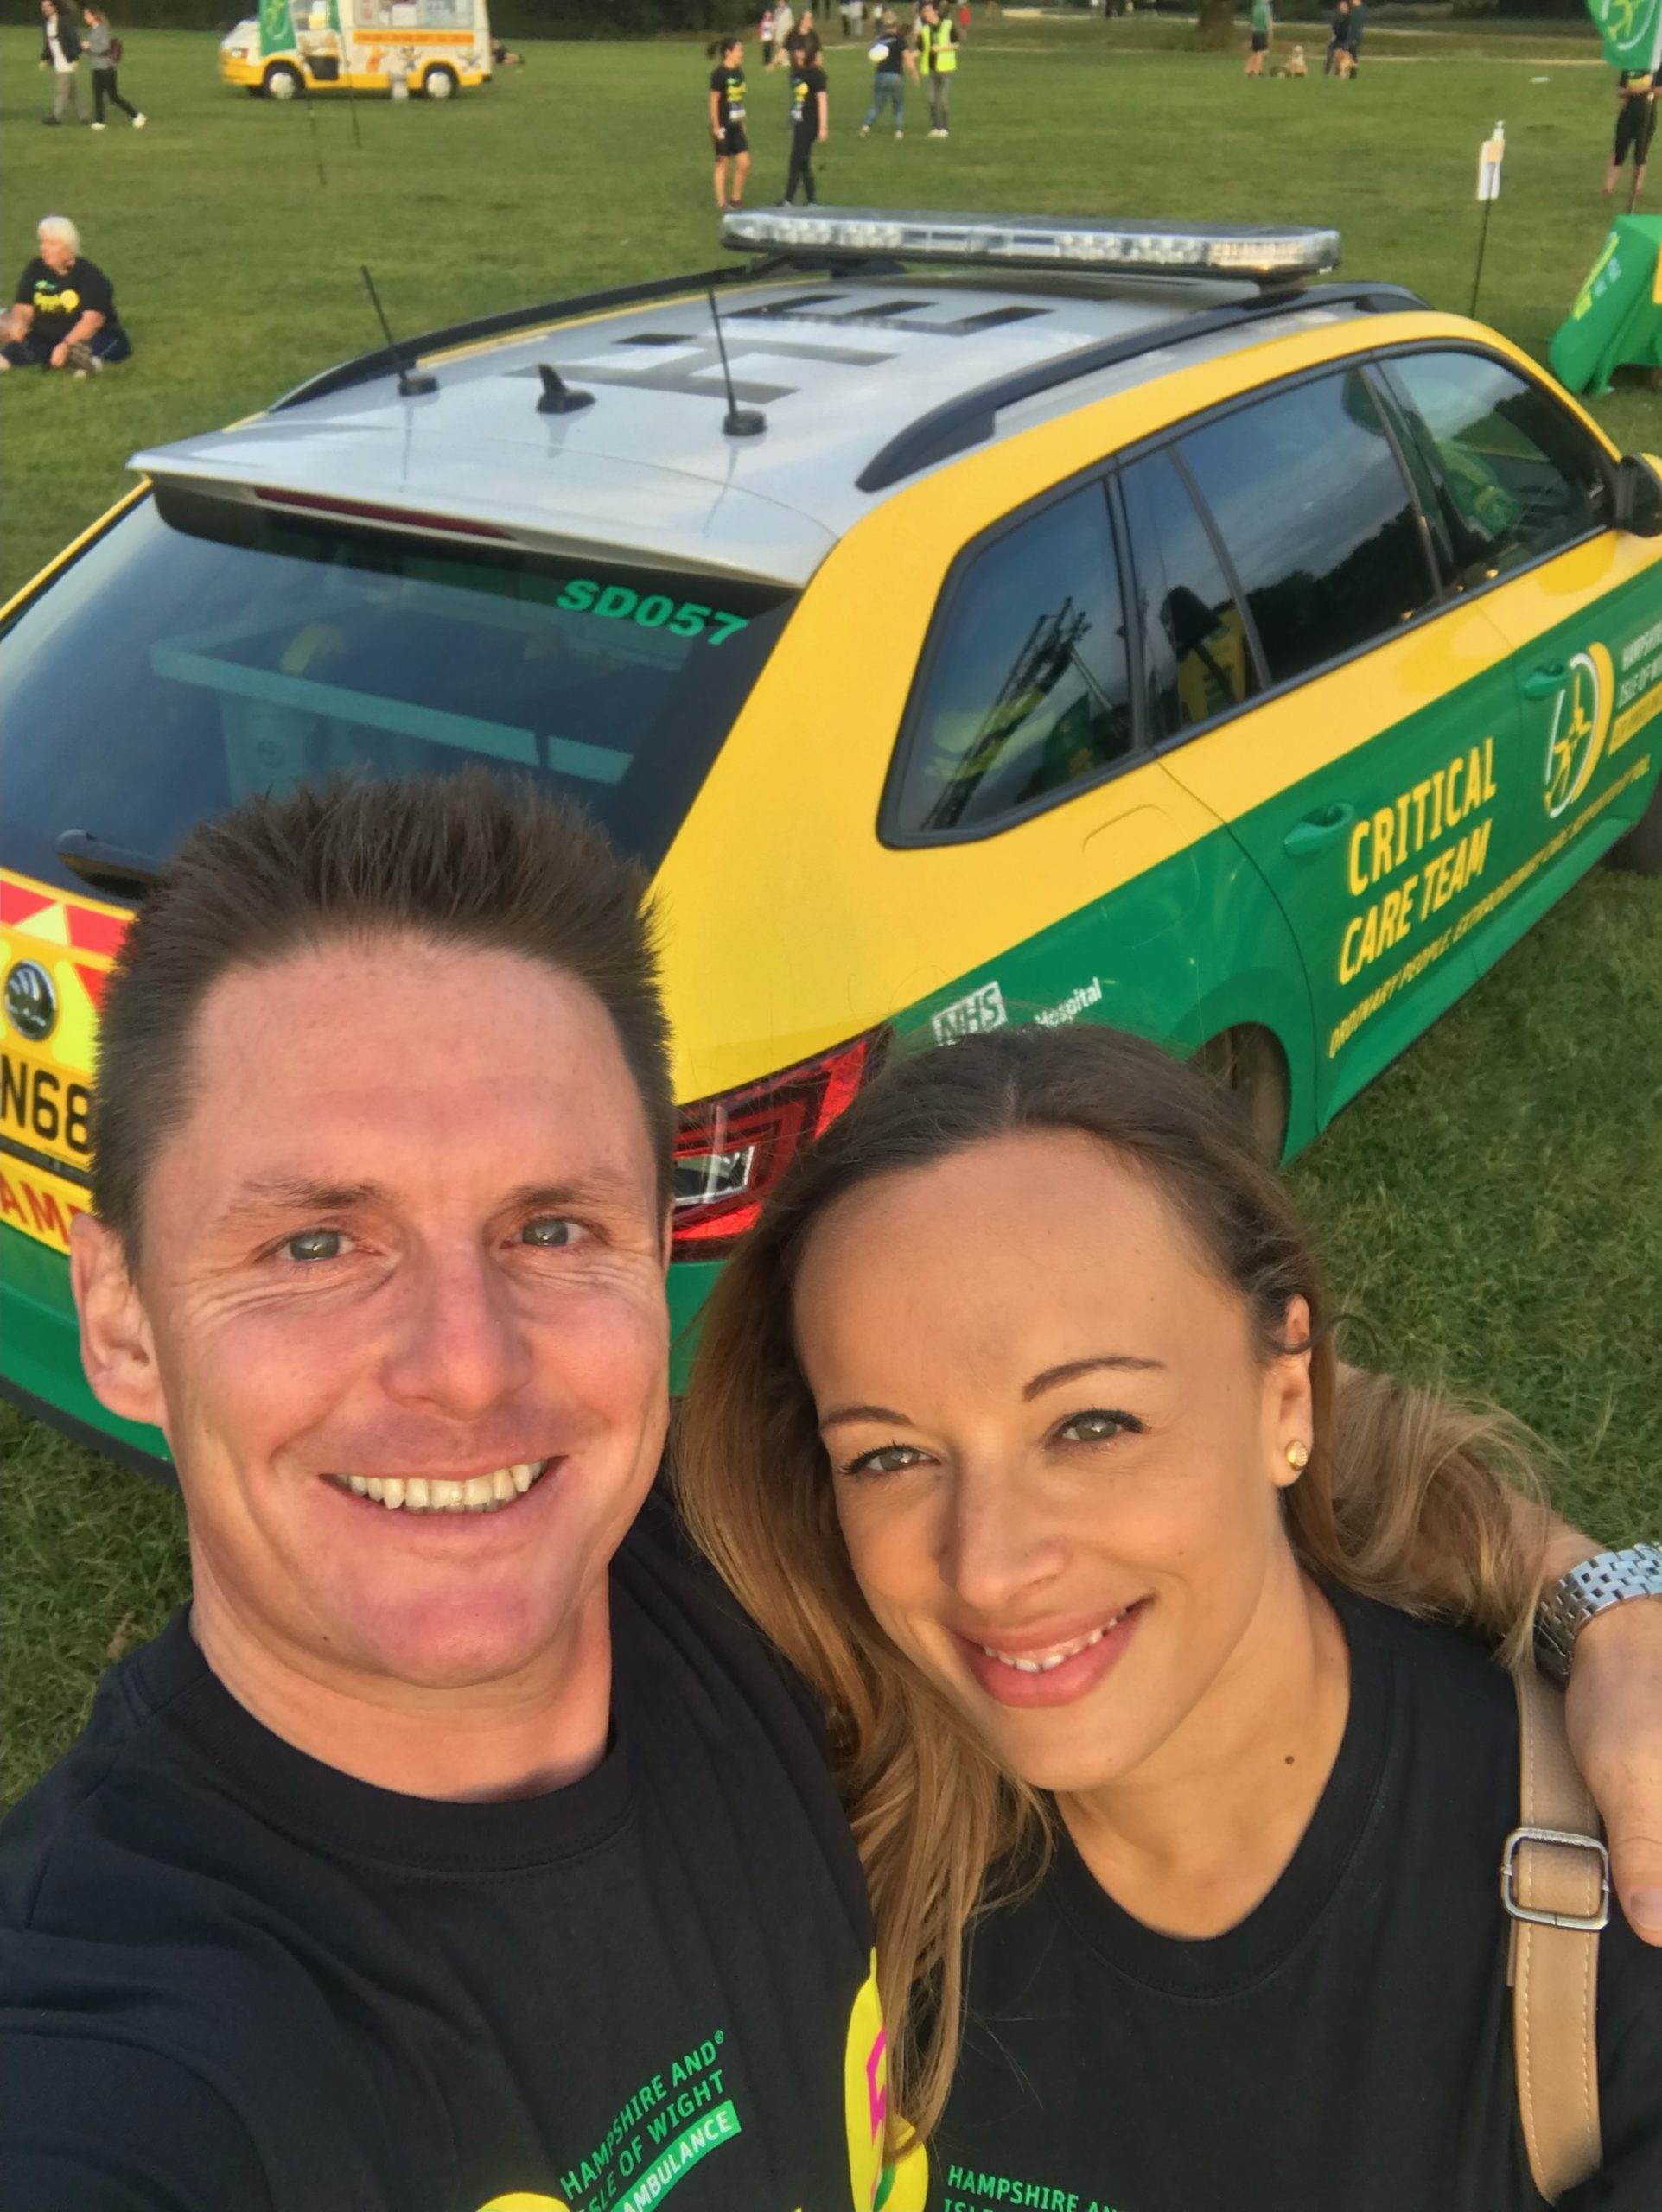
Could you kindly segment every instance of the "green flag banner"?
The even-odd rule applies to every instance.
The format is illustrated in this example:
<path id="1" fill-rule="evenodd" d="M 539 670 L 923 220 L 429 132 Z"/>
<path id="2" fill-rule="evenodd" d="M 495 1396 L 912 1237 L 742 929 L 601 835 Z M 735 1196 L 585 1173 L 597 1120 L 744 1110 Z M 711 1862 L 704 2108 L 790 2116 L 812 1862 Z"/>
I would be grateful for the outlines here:
<path id="1" fill-rule="evenodd" d="M 260 50 L 262 56 L 279 52 L 292 52 L 296 48 L 296 35 L 290 0 L 260 0 L 259 16 Z"/>
<path id="2" fill-rule="evenodd" d="M 1601 34 L 1606 60 L 1617 69 L 1646 71 L 1656 67 L 1659 44 L 1662 40 L 1662 0 L 1588 0 L 1589 10 Z"/>
<path id="3" fill-rule="evenodd" d="M 1621 365 L 1662 367 L 1662 217 L 1618 217 L 1567 318 L 1552 340 L 1550 358 L 1555 373 L 1570 391 L 1602 394 L 1609 389 L 1613 370 Z"/>

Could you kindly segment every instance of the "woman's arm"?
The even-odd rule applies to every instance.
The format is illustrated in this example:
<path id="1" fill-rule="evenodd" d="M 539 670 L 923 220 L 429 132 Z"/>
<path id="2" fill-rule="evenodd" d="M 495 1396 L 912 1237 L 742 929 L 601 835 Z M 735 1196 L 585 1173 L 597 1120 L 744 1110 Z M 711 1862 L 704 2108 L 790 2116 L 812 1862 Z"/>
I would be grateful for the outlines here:
<path id="1" fill-rule="evenodd" d="M 88 340 L 105 324 L 106 317 L 101 313 L 89 308 L 82 313 L 66 336 L 53 350 L 50 359 L 53 367 L 63 367 L 69 346 Z"/>
<path id="2" fill-rule="evenodd" d="M 823 143 L 828 137 L 828 97 L 826 92 L 821 92 L 816 95 L 818 124 L 818 139 Z"/>
<path id="3" fill-rule="evenodd" d="M 722 134 L 720 118 L 720 95 L 712 86 L 709 95 L 709 106 L 710 127 L 713 138 L 719 142 Z"/>

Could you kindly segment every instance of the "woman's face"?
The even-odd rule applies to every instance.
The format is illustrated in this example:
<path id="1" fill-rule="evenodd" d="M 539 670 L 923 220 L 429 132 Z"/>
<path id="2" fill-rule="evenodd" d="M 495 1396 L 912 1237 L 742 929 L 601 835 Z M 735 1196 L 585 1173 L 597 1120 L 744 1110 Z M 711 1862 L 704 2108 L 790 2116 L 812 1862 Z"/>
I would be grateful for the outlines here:
<path id="1" fill-rule="evenodd" d="M 66 239 L 57 233 L 43 233 L 39 235 L 37 241 L 40 257 L 52 273 L 62 275 L 73 266 L 76 257 L 75 252 Z"/>
<path id="2" fill-rule="evenodd" d="M 1120 1781 L 1220 1710 L 1296 1597 L 1298 1573 L 1280 1523 L 1278 1490 L 1293 1478 L 1286 1447 L 1312 1437 L 1308 1354 L 1263 1360 L 1241 1299 L 1210 1270 L 1166 1199 L 1106 1146 L 1081 1134 L 1039 1134 L 988 1141 L 935 1166 L 878 1178 L 836 1204 L 811 1234 L 798 1278 L 794 1315 L 799 1357 L 815 1400 L 850 1562 L 873 1613 L 895 1645 L 964 1710 L 1008 1770 L 1044 1789 L 1077 1794 Z M 1289 1341 L 1302 1342 L 1309 1316 L 1298 1299 L 1288 1314 Z"/>

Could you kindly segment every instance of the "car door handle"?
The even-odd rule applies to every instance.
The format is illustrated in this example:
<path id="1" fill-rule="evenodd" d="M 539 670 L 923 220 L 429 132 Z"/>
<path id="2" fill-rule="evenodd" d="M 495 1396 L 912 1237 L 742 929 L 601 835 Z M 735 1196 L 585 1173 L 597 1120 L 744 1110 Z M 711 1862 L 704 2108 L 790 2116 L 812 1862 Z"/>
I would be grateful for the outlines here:
<path id="1" fill-rule="evenodd" d="M 1563 690 L 1569 680 L 1567 669 L 1560 664 L 1530 671 L 1523 678 L 1522 690 L 1526 699 L 1539 700 L 1552 696 Z"/>
<path id="2" fill-rule="evenodd" d="M 1332 844 L 1356 820 L 1356 809 L 1348 803 L 1336 803 L 1316 811 L 1295 823 L 1283 838 L 1283 849 L 1292 856 L 1317 852 Z"/>

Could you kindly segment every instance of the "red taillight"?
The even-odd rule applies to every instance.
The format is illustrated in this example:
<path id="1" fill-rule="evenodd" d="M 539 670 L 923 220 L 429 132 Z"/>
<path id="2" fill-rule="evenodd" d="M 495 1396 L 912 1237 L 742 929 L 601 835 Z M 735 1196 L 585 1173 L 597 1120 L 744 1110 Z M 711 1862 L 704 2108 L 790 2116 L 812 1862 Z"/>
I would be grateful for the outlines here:
<path id="1" fill-rule="evenodd" d="M 864 1080 L 874 1071 L 882 1032 L 876 1031 L 745 1087 L 692 1103 L 682 1109 L 675 1155 L 672 1256 L 678 1259 L 721 1258 L 756 1220 L 767 1197 L 800 1146 L 820 1134 L 847 1109 Z"/>
<path id="2" fill-rule="evenodd" d="M 352 521 L 385 524 L 406 530 L 511 543 L 511 532 L 474 519 L 387 506 L 354 499 L 256 486 L 255 498 L 270 505 Z"/>

